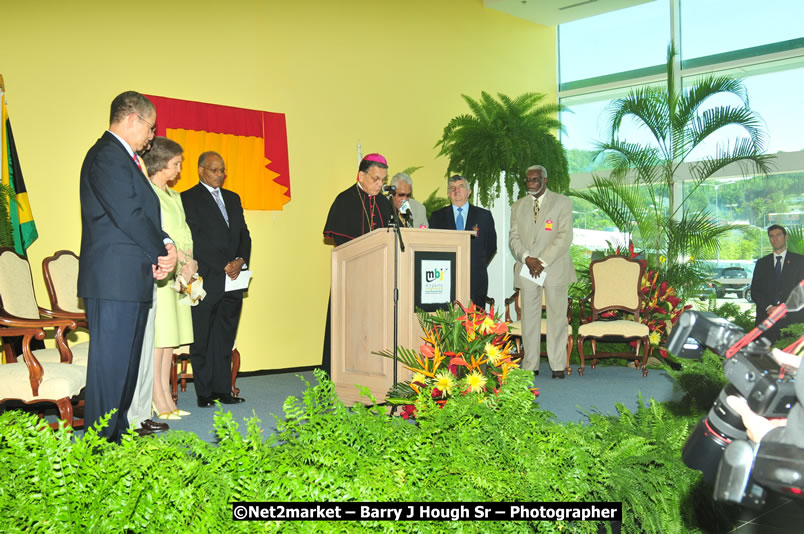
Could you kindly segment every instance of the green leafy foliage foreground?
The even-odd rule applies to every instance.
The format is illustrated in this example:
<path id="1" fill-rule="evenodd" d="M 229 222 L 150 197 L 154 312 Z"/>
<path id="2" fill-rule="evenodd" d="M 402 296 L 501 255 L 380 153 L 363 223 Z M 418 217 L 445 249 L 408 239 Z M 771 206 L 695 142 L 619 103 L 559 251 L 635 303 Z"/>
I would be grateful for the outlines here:
<path id="1" fill-rule="evenodd" d="M 259 419 L 249 418 L 245 438 L 229 412 L 216 414 L 217 445 L 205 443 L 192 433 L 172 432 L 160 438 L 136 439 L 126 435 L 121 445 L 108 444 L 92 428 L 83 436 L 73 436 L 64 429 L 52 432 L 34 416 L 10 411 L 0 416 L 0 532 L 384 532 L 597 532 L 599 526 L 591 522 L 332 522 L 233 522 L 231 502 L 244 501 L 505 501 L 623 502 L 623 532 L 692 532 L 722 529 L 722 515 L 699 486 L 700 475 L 682 465 L 679 450 L 696 418 L 672 416 L 661 404 L 641 405 L 635 414 L 620 406 L 618 417 L 591 414 L 589 424 L 558 424 L 534 402 L 527 371 L 513 370 L 509 378 L 511 387 L 502 391 L 492 409 L 469 397 L 452 401 L 440 410 L 433 404 L 433 417 L 415 424 L 385 415 L 384 407 L 346 407 L 337 400 L 331 383 L 316 371 L 320 384 L 307 387 L 302 399 L 287 398 L 277 432 L 264 440 Z"/>

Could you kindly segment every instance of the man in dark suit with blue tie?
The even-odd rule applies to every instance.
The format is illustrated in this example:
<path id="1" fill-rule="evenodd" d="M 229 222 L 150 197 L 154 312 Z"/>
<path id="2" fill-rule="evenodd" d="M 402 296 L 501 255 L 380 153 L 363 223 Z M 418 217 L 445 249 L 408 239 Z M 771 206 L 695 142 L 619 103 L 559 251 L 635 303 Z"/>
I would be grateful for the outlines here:
<path id="1" fill-rule="evenodd" d="M 752 279 L 751 292 L 752 298 L 756 305 L 756 325 L 761 324 L 776 308 L 780 304 L 786 301 L 791 292 L 801 281 L 804 276 L 804 256 L 792 252 L 787 249 L 787 242 L 788 238 L 785 228 L 779 225 L 773 225 L 768 228 L 769 239 L 773 249 L 772 253 L 757 260 Z M 779 338 L 780 330 L 794 323 L 804 322 L 804 311 L 790 312 L 774 326 L 763 334 L 773 343 Z"/>
<path id="2" fill-rule="evenodd" d="M 198 168 L 200 182 L 181 194 L 187 222 L 192 232 L 194 256 L 198 263 L 198 273 L 203 278 L 206 297 L 192 309 L 194 340 L 190 352 L 198 407 L 212 406 L 216 400 L 228 405 L 243 402 L 244 398 L 232 396 L 231 358 L 241 311 L 244 290 L 225 291 L 225 279 L 236 280 L 249 260 L 251 248 L 250 234 L 246 224 L 240 198 L 236 193 L 222 188 L 227 174 L 223 158 L 215 152 L 205 152 L 199 157 Z"/>
<path id="3" fill-rule="evenodd" d="M 82 165 L 80 183 L 82 233 L 77 294 L 84 299 L 89 327 L 90 339 L 85 396 L 85 424 L 87 428 L 115 408 L 107 427 L 99 433 L 117 443 L 129 425 L 125 415 L 130 405 L 136 384 L 144 332 L 153 294 L 153 279 L 165 279 L 175 266 L 177 255 L 171 240 L 161 229 L 160 203 L 144 175 L 135 154 L 153 138 L 156 113 L 153 104 L 141 94 L 130 91 L 117 96 L 112 102 L 109 128 L 88 152 Z"/>
<path id="4" fill-rule="evenodd" d="M 471 192 L 468 182 L 463 176 L 455 175 L 448 179 L 448 195 L 451 205 L 432 213 L 429 222 L 430 228 L 437 229 L 468 230 L 477 232 L 476 236 L 471 239 L 471 253 L 470 297 L 473 303 L 481 308 L 485 309 L 488 286 L 488 279 L 487 268 L 497 249 L 497 239 L 493 217 L 490 211 L 470 204 L 468 200 Z"/>

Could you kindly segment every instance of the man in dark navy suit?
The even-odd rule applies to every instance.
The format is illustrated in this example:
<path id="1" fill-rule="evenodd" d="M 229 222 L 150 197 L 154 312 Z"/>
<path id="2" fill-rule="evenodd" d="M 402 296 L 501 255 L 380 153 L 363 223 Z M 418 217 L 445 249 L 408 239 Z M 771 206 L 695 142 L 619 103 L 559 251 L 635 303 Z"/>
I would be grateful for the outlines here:
<path id="1" fill-rule="evenodd" d="M 752 279 L 751 292 L 752 298 L 756 305 L 756 325 L 761 324 L 776 308 L 780 304 L 786 301 L 791 292 L 801 281 L 804 276 L 804 256 L 792 252 L 787 249 L 788 236 L 785 228 L 779 225 L 773 225 L 768 228 L 769 240 L 773 249 L 772 253 L 757 260 Z M 804 311 L 790 312 L 763 335 L 773 343 L 779 338 L 780 330 L 794 323 L 804 322 Z"/>
<path id="2" fill-rule="evenodd" d="M 226 279 L 236 280 L 250 258 L 251 238 L 245 220 L 240 198 L 236 193 L 222 188 L 227 174 L 223 158 L 215 152 L 205 152 L 199 157 L 198 168 L 200 183 L 181 194 L 187 222 L 192 232 L 194 256 L 198 263 L 198 273 L 203 278 L 206 297 L 192 309 L 194 340 L 190 352 L 198 407 L 212 406 L 216 400 L 226 404 L 242 403 L 244 398 L 232 396 L 231 357 L 241 312 L 244 290 L 225 291 Z"/>
<path id="3" fill-rule="evenodd" d="M 487 268 L 497 249 L 497 239 L 494 222 L 491 212 L 485 209 L 469 204 L 468 200 L 471 193 L 468 182 L 463 176 L 455 175 L 448 180 L 448 196 L 452 204 L 435 212 L 430 217 L 429 226 L 434 229 L 473 230 L 477 232 L 477 236 L 471 239 L 471 254 L 470 295 L 472 302 L 481 308 L 485 309 L 488 286 L 488 279 Z"/>
<path id="4" fill-rule="evenodd" d="M 82 165 L 80 183 L 82 233 L 77 294 L 84 299 L 89 327 L 90 339 L 85 396 L 85 424 L 87 428 L 115 408 L 107 427 L 99 433 L 117 443 L 129 425 L 125 415 L 131 403 L 137 379 L 144 330 L 153 295 L 153 279 L 165 279 L 175 266 L 177 255 L 171 240 L 162 230 L 159 201 L 142 171 L 136 155 L 153 137 L 156 118 L 154 105 L 139 93 L 129 91 L 118 96 L 112 101 L 109 128 L 88 152 Z"/>

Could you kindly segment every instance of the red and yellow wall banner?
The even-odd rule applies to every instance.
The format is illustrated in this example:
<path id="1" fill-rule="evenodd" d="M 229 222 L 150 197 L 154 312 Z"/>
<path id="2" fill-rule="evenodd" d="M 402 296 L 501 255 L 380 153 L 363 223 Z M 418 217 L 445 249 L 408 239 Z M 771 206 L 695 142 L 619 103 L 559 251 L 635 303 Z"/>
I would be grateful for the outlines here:
<path id="1" fill-rule="evenodd" d="M 200 154 L 206 151 L 216 151 L 223 157 L 227 171 L 227 176 L 224 187 L 239 194 L 245 210 L 281 210 L 291 199 L 285 114 L 238 108 L 149 95 L 145 95 L 154 103 L 157 111 L 156 134 L 167 137 L 179 143 L 184 148 L 184 162 L 179 180 L 173 188 L 183 192 L 198 183 L 197 161 Z"/>

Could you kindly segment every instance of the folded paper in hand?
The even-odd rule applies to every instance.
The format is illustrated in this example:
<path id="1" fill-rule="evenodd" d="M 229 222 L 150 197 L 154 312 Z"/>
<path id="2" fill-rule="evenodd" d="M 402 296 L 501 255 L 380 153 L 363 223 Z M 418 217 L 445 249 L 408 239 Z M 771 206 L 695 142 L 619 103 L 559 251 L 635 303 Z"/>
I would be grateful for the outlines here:
<path id="1" fill-rule="evenodd" d="M 248 289 L 249 284 L 252 271 L 248 270 L 242 270 L 236 279 L 231 279 L 228 275 L 224 274 L 225 278 L 225 291 L 243 290 Z"/>
<path id="2" fill-rule="evenodd" d="M 523 264 L 520 273 L 521 278 L 538 285 L 543 286 L 546 274 L 546 269 L 543 269 L 539 276 L 535 278 L 531 275 L 527 264 Z"/>

